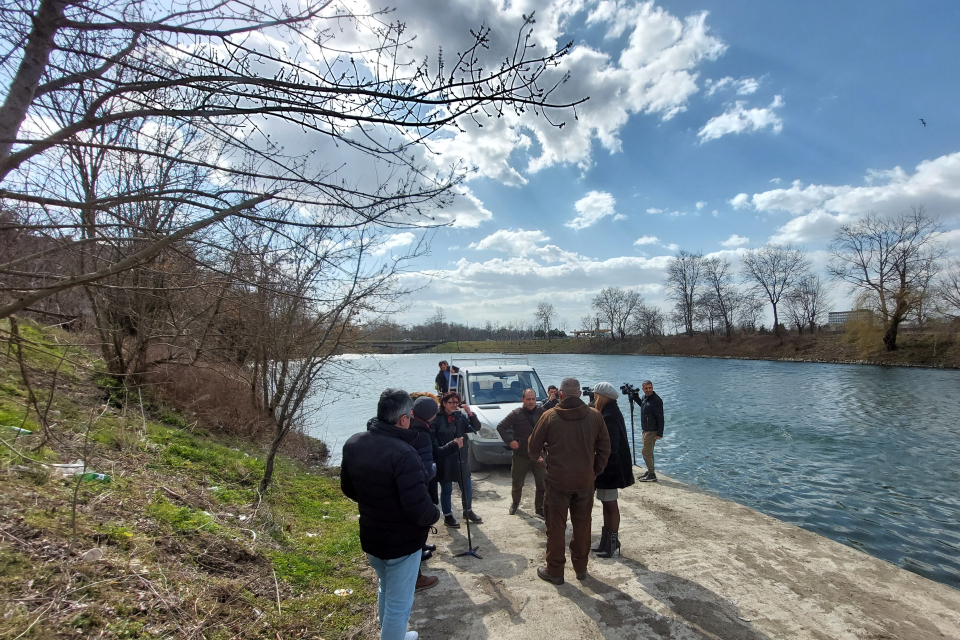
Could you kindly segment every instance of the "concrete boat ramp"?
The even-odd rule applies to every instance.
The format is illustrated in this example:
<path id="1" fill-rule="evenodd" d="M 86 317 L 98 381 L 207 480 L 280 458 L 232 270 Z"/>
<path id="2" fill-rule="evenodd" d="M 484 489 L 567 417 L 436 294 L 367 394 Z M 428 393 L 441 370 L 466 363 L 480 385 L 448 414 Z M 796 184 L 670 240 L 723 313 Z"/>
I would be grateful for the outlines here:
<path id="1" fill-rule="evenodd" d="M 544 522 L 533 516 L 533 483 L 529 476 L 518 515 L 507 515 L 510 499 L 509 469 L 474 473 L 474 509 L 485 521 L 471 528 L 473 542 L 482 558 L 453 556 L 467 548 L 467 526 L 452 531 L 441 524 L 430 540 L 439 548 L 423 573 L 441 576 L 438 586 L 417 594 L 409 628 L 419 631 L 423 640 L 540 639 L 704 639 L 743 640 L 785 639 L 914 640 L 941 639 L 960 640 L 960 591 L 929 580 L 841 544 L 724 499 L 709 495 L 659 474 L 660 482 L 636 485 L 620 492 L 622 557 L 590 560 L 588 579 L 578 582 L 568 561 L 565 584 L 558 586 L 539 580 L 535 569 L 543 563 L 545 543 Z M 596 541 L 602 518 L 598 502 L 592 515 Z"/>

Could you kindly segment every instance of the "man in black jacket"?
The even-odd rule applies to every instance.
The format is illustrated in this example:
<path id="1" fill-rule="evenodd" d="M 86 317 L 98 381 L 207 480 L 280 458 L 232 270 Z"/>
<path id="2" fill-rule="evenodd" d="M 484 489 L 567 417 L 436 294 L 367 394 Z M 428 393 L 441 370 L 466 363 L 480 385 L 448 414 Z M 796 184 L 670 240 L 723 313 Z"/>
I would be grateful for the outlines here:
<path id="1" fill-rule="evenodd" d="M 522 406 L 511 411 L 497 426 L 497 430 L 503 440 L 513 450 L 511 467 L 512 487 L 512 503 L 508 514 L 515 515 L 518 509 L 526 477 L 529 471 L 533 473 L 535 482 L 535 512 L 537 516 L 544 517 L 543 506 L 546 471 L 541 457 L 532 458 L 527 450 L 528 439 L 539 419 L 547 408 L 552 408 L 556 402 L 547 406 L 537 404 L 535 391 L 531 388 L 526 388 L 522 395 Z"/>
<path id="2" fill-rule="evenodd" d="M 381 626 L 381 640 L 416 640 L 418 633 L 406 630 L 413 602 L 422 548 L 426 541 L 430 525 L 440 520 L 440 511 L 430 498 L 427 488 L 427 473 L 412 443 L 418 434 L 409 429 L 413 401 L 407 392 L 397 389 L 387 389 L 381 394 L 377 410 L 377 418 L 368 423 L 366 432 L 355 434 L 344 444 L 341 466 L 341 487 L 344 494 L 358 503 L 360 516 L 359 526 L 361 546 L 379 579 L 378 610 Z"/>
<path id="3" fill-rule="evenodd" d="M 640 412 L 642 431 L 642 456 L 647 468 L 647 472 L 638 479 L 642 482 L 657 482 L 654 465 L 654 446 L 657 440 L 662 439 L 664 430 L 664 413 L 662 400 L 653 390 L 652 381 L 646 380 L 640 385 L 644 394 L 641 400 Z"/>

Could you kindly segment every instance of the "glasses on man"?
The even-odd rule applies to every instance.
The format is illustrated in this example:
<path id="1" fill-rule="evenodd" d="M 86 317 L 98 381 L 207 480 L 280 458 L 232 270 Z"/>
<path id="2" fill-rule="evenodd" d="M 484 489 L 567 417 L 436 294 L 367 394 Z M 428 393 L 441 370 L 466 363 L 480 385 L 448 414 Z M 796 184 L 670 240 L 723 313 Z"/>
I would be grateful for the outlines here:
<path id="1" fill-rule="evenodd" d="M 453 399 L 446 401 L 445 404 L 451 404 L 455 405 L 459 404 L 458 400 L 454 399 Z"/>

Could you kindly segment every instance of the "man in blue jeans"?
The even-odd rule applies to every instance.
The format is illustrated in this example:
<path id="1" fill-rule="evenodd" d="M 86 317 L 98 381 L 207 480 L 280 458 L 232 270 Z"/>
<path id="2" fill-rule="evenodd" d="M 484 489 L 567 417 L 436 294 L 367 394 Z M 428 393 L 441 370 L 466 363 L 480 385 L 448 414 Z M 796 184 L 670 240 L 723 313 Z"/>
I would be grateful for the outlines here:
<path id="1" fill-rule="evenodd" d="M 377 416 L 368 422 L 366 432 L 355 434 L 344 444 L 341 466 L 341 487 L 344 494 L 358 503 L 360 516 L 359 524 L 361 546 L 379 579 L 378 612 L 381 625 L 381 640 L 415 640 L 419 637 L 416 631 L 406 631 L 413 602 L 422 549 L 430 528 L 442 515 L 430 498 L 426 483 L 427 475 L 417 452 L 411 444 L 418 434 L 409 429 L 413 401 L 407 392 L 399 389 L 387 389 L 381 394 L 377 409 Z"/>

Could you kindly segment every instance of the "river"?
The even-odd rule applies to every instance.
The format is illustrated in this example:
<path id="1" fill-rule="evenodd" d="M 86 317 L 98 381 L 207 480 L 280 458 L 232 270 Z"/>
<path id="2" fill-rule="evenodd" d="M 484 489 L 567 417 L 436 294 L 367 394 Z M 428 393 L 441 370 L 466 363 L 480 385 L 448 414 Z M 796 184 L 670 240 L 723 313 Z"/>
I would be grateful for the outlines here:
<path id="1" fill-rule="evenodd" d="M 586 384 L 652 381 L 665 406 L 665 438 L 656 444 L 657 469 L 673 478 L 864 551 L 923 576 L 960 589 L 960 371 L 845 365 L 667 357 L 533 354 L 528 357 L 544 384 L 558 384 L 562 378 L 573 374 Z M 374 414 L 378 393 L 387 386 L 432 392 L 439 359 L 456 360 L 456 354 L 345 356 L 329 392 L 314 400 L 310 433 L 329 443 L 333 464 L 338 464 L 342 443 Z M 618 402 L 629 422 L 629 404 L 623 396 Z"/>

